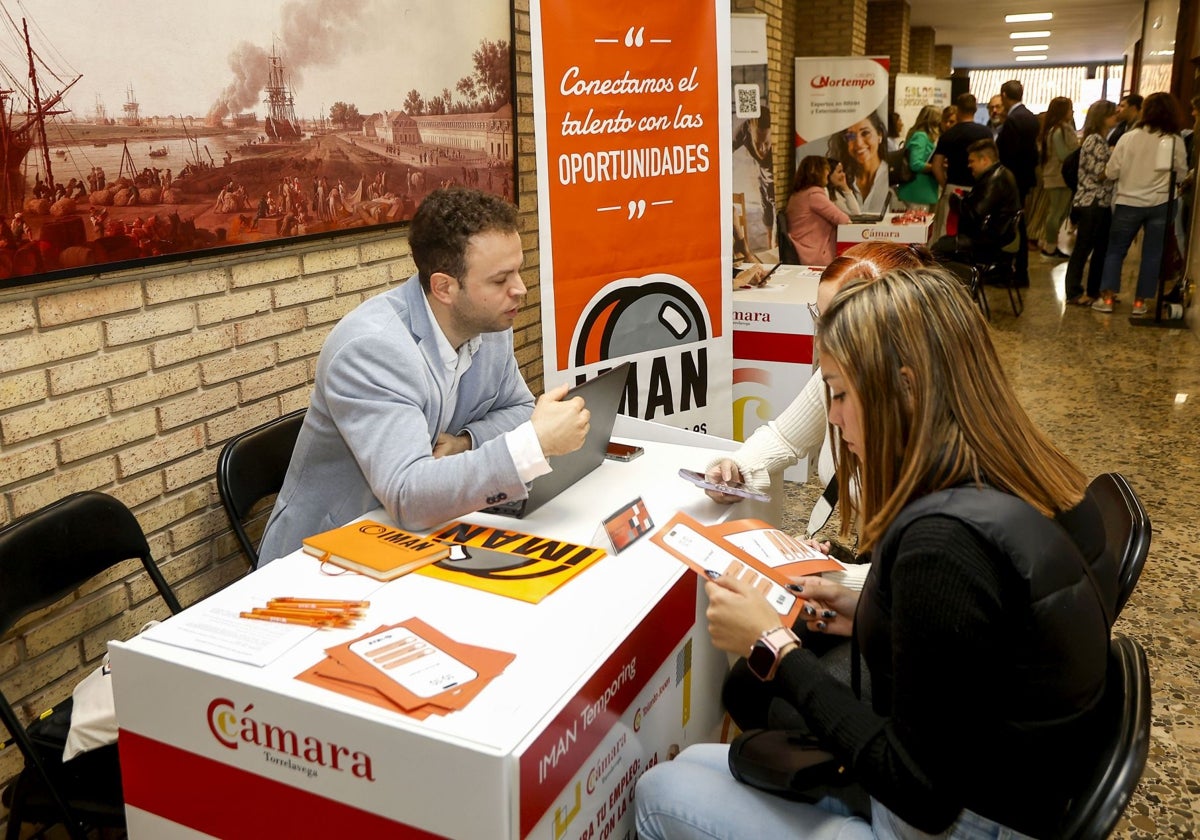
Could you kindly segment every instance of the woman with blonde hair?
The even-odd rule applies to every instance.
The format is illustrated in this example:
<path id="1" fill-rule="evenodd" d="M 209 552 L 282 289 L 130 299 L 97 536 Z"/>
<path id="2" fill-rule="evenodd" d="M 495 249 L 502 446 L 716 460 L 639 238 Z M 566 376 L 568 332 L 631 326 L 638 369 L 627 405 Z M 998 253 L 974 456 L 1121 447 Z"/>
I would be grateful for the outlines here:
<path id="1" fill-rule="evenodd" d="M 931 162 L 940 132 L 941 114 L 935 105 L 927 105 L 920 112 L 908 134 L 904 147 L 910 168 L 914 174 L 913 180 L 898 187 L 897 194 L 910 208 L 928 210 L 937 203 L 939 195 L 939 185 L 933 173 Z"/>
<path id="2" fill-rule="evenodd" d="M 872 680 L 871 706 L 857 700 L 781 622 L 777 610 L 751 585 L 727 575 L 707 583 L 709 632 L 717 648 L 749 656 L 758 677 L 780 684 L 818 742 L 846 767 L 857 787 L 835 790 L 814 804 L 775 797 L 732 779 L 726 745 L 696 745 L 649 770 L 638 783 L 636 828 L 642 840 L 755 837 L 866 838 L 1060 836 L 1068 805 L 1088 781 L 1109 720 L 1104 699 L 1109 632 L 1117 593 L 1115 560 L 1105 548 L 1103 519 L 1085 494 L 1085 476 L 1026 416 L 1002 371 L 985 322 L 956 279 L 937 269 L 900 269 L 873 280 L 848 283 L 821 314 L 816 340 L 830 397 L 829 421 L 841 432 L 837 455 L 841 490 L 858 487 L 849 507 L 873 566 L 861 594 L 817 578 L 800 578 L 803 596 L 827 632 L 855 636 Z"/>
<path id="3" fill-rule="evenodd" d="M 1057 248 L 1059 230 L 1070 209 L 1072 194 L 1063 177 L 1062 164 L 1069 154 L 1079 146 L 1074 121 L 1072 101 L 1066 97 L 1055 97 L 1049 104 L 1043 121 L 1039 138 L 1042 181 L 1042 200 L 1045 204 L 1045 216 L 1041 249 L 1043 256 L 1063 258 L 1069 256 Z"/>

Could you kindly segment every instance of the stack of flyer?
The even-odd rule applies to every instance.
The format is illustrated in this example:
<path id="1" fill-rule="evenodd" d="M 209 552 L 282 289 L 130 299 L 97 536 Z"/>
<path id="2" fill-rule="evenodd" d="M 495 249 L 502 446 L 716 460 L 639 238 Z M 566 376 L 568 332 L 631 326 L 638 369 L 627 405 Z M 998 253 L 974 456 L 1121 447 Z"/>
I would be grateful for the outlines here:
<path id="1" fill-rule="evenodd" d="M 327 649 L 327 658 L 297 676 L 299 680 L 420 719 L 433 715 L 442 715 L 462 709 L 515 659 L 515 654 L 457 642 L 416 617 L 393 625 L 383 626 L 353 640 Z"/>

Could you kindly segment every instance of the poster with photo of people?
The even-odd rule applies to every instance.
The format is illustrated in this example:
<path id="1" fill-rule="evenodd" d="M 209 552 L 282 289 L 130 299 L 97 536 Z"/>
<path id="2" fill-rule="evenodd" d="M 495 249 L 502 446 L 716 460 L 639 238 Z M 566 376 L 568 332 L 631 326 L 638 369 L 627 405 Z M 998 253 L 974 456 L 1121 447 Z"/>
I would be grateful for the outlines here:
<path id="1" fill-rule="evenodd" d="M 803 57 L 795 59 L 795 137 L 797 166 L 805 156 L 821 155 L 842 162 L 852 192 L 863 212 L 882 212 L 889 192 L 887 154 L 888 85 L 889 57 Z"/>

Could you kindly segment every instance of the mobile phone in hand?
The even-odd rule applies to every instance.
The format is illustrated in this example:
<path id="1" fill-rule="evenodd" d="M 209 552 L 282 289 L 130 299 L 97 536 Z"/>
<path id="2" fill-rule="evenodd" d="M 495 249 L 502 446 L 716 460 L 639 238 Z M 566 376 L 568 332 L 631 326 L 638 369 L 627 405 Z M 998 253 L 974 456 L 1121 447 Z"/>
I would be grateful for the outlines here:
<path id="1" fill-rule="evenodd" d="M 711 480 L 702 473 L 692 470 L 681 468 L 677 473 L 684 479 L 704 489 L 764 502 L 770 501 L 770 495 L 752 489 L 743 483 L 734 481 L 724 482 Z"/>

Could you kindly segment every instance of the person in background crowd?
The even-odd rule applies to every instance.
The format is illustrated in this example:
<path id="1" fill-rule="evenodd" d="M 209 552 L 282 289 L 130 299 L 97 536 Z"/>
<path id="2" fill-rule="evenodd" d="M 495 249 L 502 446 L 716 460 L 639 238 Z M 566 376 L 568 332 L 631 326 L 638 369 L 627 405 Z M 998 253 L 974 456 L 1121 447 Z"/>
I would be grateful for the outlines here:
<path id="1" fill-rule="evenodd" d="M 1073 102 L 1067 97 L 1055 97 L 1051 101 L 1045 114 L 1039 140 L 1041 151 L 1041 166 L 1043 199 L 1046 203 L 1046 213 L 1041 242 L 1043 256 L 1054 258 L 1067 258 L 1068 255 L 1057 249 L 1057 244 L 1059 229 L 1067 215 L 1071 204 L 1072 194 L 1062 176 L 1062 163 L 1079 145 L 1074 122 Z"/>
<path id="2" fill-rule="evenodd" d="M 883 210 L 889 190 L 887 162 L 884 157 L 885 142 L 885 128 L 879 115 L 873 111 L 865 118 L 853 124 L 843 131 L 835 133 L 829 138 L 827 156 L 842 160 L 851 188 L 864 212 L 878 213 Z"/>
<path id="3" fill-rule="evenodd" d="M 887 144 L 887 150 L 890 152 L 898 150 L 904 143 L 903 137 L 904 127 L 902 119 L 899 113 L 892 111 L 889 117 Z"/>
<path id="4" fill-rule="evenodd" d="M 793 191 L 786 208 L 788 235 L 796 249 L 801 264 L 821 266 L 827 265 L 833 260 L 836 250 L 836 225 L 849 224 L 850 216 L 839 209 L 830 201 L 827 191 L 829 179 L 829 164 L 827 159 L 818 155 L 802 157 L 796 173 Z"/>
<path id="5" fill-rule="evenodd" d="M 949 202 L 952 194 L 969 191 L 975 182 L 968 164 L 968 147 L 979 139 L 990 139 L 990 133 L 985 126 L 974 122 L 973 117 L 977 108 L 976 98 L 971 93 L 964 93 L 955 98 L 955 104 L 958 120 L 950 129 L 939 136 L 932 161 L 932 172 L 941 187 L 941 196 L 936 209 L 931 241 L 936 241 L 946 234 L 949 215 Z"/>
<path id="6" fill-rule="evenodd" d="M 1079 158 L 1078 183 L 1073 202 L 1073 213 L 1077 226 L 1077 239 L 1066 268 L 1065 289 L 1067 303 L 1088 307 L 1098 299 L 1112 216 L 1111 208 L 1115 184 L 1105 178 L 1105 168 L 1111 152 L 1105 139 L 1117 120 L 1116 107 L 1112 102 L 1103 99 L 1091 104 L 1086 115 Z M 1083 270 L 1090 257 L 1086 292 L 1083 286 Z"/>
<path id="7" fill-rule="evenodd" d="M 844 166 L 838 159 L 828 158 L 829 174 L 827 190 L 831 201 L 841 210 L 848 215 L 855 215 L 862 212 L 857 200 L 848 183 Z"/>
<path id="8" fill-rule="evenodd" d="M 940 132 L 940 111 L 936 106 L 926 105 L 920 112 L 908 134 L 904 146 L 910 168 L 914 174 L 913 180 L 899 186 L 897 190 L 898 197 L 911 209 L 929 210 L 937 203 L 940 185 L 933 173 L 932 157 Z"/>
<path id="9" fill-rule="evenodd" d="M 646 771 L 636 786 L 636 832 L 642 840 L 765 838 L 976 838 L 1061 836 L 1066 809 L 1091 777 L 1111 719 L 1105 698 L 1110 625 L 1118 590 L 1115 556 L 1105 547 L 1103 515 L 1087 496 L 1085 475 L 1031 422 L 1004 375 L 985 320 L 956 279 L 936 269 L 901 270 L 847 284 L 821 314 L 816 340 L 830 397 L 829 420 L 838 430 L 839 499 L 851 499 L 842 532 L 856 524 L 861 548 L 871 551 L 872 567 L 861 594 L 815 576 L 798 579 L 815 630 L 856 638 L 872 682 L 871 704 L 859 701 L 787 627 L 767 599 L 748 582 L 729 574 L 706 583 L 708 627 L 714 646 L 737 656 L 754 650 L 755 673 L 798 710 L 820 747 L 833 753 L 857 785 L 829 790 L 814 804 L 775 797 L 733 779 L 727 744 L 697 744 Z"/>
<path id="10" fill-rule="evenodd" d="M 1119 101 L 1117 109 L 1117 116 L 1118 120 L 1107 140 L 1110 147 L 1115 147 L 1120 138 L 1140 121 L 1144 100 L 1143 96 L 1136 94 L 1128 94 Z"/>
<path id="11" fill-rule="evenodd" d="M 999 93 L 990 99 L 988 103 L 988 119 L 987 126 L 991 132 L 993 139 L 995 139 L 1004 121 L 1005 114 L 1002 100 Z"/>
<path id="12" fill-rule="evenodd" d="M 968 164 L 975 180 L 975 187 L 961 200 L 958 215 L 958 230 L 955 236 L 945 236 L 935 242 L 932 251 L 940 258 L 969 263 L 999 259 L 1001 250 L 1010 245 L 1016 233 L 1014 222 L 1020 208 L 1019 192 L 1012 174 L 999 162 L 996 144 L 988 137 L 974 142 L 968 149 Z"/>
<path id="13" fill-rule="evenodd" d="M 957 123 L 960 117 L 955 105 L 951 105 L 943 108 L 941 114 L 939 133 L 944 134 Z"/>
<path id="14" fill-rule="evenodd" d="M 1115 294 L 1119 291 L 1123 261 L 1138 230 L 1143 230 L 1142 250 L 1132 315 L 1141 317 L 1147 313 L 1147 301 L 1155 295 L 1164 249 L 1168 212 L 1169 173 L 1172 168 L 1181 179 L 1187 169 L 1183 139 L 1178 135 L 1182 125 L 1182 115 L 1174 97 L 1166 92 L 1152 93 L 1144 101 L 1139 125 L 1122 134 L 1106 165 L 1106 177 L 1116 182 L 1110 238 L 1101 284 L 1101 298 L 1092 307 L 1100 312 L 1112 312 Z M 1170 165 L 1160 170 L 1160 145 L 1164 140 L 1168 148 L 1165 161 Z"/>
<path id="15" fill-rule="evenodd" d="M 1005 82 L 1001 87 L 1000 95 L 1006 117 L 996 138 L 1000 160 L 1013 175 L 1019 188 L 1021 203 L 1027 209 L 1019 224 L 1020 245 L 1016 260 L 1016 284 L 1027 286 L 1029 281 L 1028 268 L 1028 231 L 1027 224 L 1028 206 L 1026 200 L 1036 184 L 1039 159 L 1037 144 L 1039 126 L 1037 118 L 1023 105 L 1023 84 L 1016 79 Z"/>

